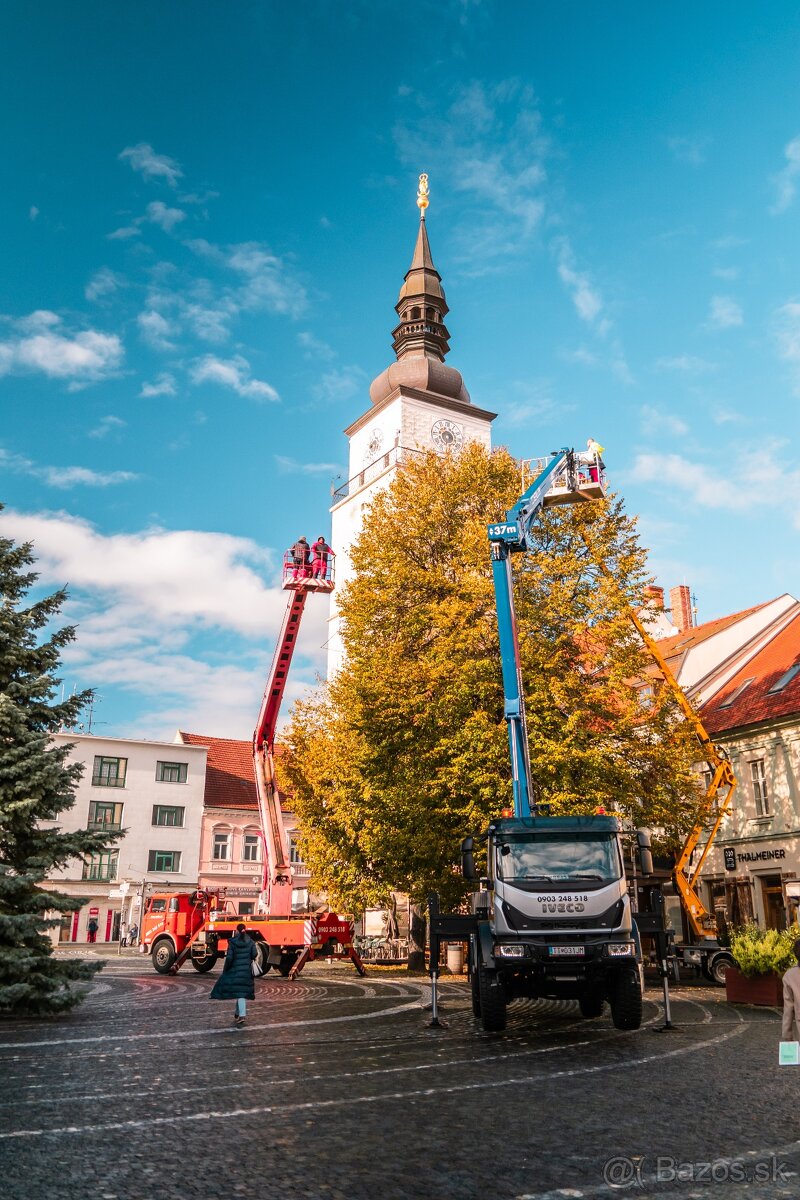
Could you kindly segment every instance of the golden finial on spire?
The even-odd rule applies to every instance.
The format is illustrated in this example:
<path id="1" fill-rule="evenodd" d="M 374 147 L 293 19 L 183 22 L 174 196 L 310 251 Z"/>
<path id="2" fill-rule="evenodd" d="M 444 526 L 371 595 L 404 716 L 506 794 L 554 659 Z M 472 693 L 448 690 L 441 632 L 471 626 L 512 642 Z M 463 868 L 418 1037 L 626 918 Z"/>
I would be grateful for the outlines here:
<path id="1" fill-rule="evenodd" d="M 421 219 L 425 219 L 425 211 L 429 204 L 429 197 L 428 174 L 422 173 L 419 177 L 419 184 L 416 202 L 421 212 Z"/>

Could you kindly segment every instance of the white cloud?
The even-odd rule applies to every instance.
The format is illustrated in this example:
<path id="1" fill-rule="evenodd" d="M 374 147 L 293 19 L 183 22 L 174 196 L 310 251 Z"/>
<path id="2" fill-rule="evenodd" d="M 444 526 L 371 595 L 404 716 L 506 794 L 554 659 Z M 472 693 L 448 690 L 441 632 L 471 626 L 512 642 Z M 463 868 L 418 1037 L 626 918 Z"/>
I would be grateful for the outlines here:
<path id="1" fill-rule="evenodd" d="M 224 289 L 221 307 L 233 314 L 243 311 L 255 311 L 264 310 L 293 317 L 299 317 L 307 306 L 307 295 L 304 287 L 284 261 L 263 243 L 251 242 L 219 246 L 202 239 L 191 239 L 185 244 L 196 254 L 228 270 L 241 279 L 241 283 Z"/>
<path id="2" fill-rule="evenodd" d="M 461 246 L 459 258 L 464 274 L 475 275 L 506 265 L 519 255 L 521 244 L 531 240 L 542 224 L 545 213 L 546 161 L 550 150 L 532 87 L 510 78 L 490 87 L 476 81 L 461 86 L 453 93 L 451 105 L 443 111 L 423 92 L 406 91 L 400 96 L 405 108 L 413 113 L 396 124 L 394 134 L 400 160 L 410 171 L 419 172 L 421 162 L 437 164 L 431 187 L 432 205 L 437 203 L 437 186 L 443 196 L 454 191 L 462 194 L 463 222 L 454 232 Z"/>
<path id="3" fill-rule="evenodd" d="M 40 211 L 38 207 L 34 205 L 32 205 L 29 210 L 29 218 L 31 221 L 35 221 L 39 215 Z"/>
<path id="4" fill-rule="evenodd" d="M 171 232 L 175 226 L 185 219 L 186 213 L 177 208 L 170 207 L 159 201 L 154 201 L 147 204 L 145 219 L 149 222 L 157 225 L 166 232 Z"/>
<path id="5" fill-rule="evenodd" d="M 109 415 L 100 419 L 99 423 L 94 429 L 90 430 L 88 436 L 96 439 L 100 439 L 104 438 L 114 431 L 118 431 L 126 427 L 126 422 L 122 419 L 113 415 Z"/>
<path id="6" fill-rule="evenodd" d="M 167 233 L 171 233 L 176 226 L 185 219 L 186 215 L 183 210 L 168 206 L 161 201 L 153 201 L 148 204 L 144 214 L 133 219 L 130 224 L 119 228 L 107 235 L 107 240 L 127 240 L 140 235 L 142 226 L 147 223 L 156 225 Z"/>
<path id="7" fill-rule="evenodd" d="M 709 143 L 709 138 L 705 136 L 688 137 L 684 136 L 674 136 L 667 139 L 667 144 L 676 161 L 694 166 L 702 165 L 705 161 L 706 157 L 705 151 Z"/>
<path id="8" fill-rule="evenodd" d="M 732 298 L 728 296 L 714 295 L 711 301 L 709 317 L 710 324 L 715 328 L 722 329 L 743 325 L 743 316 L 741 306 Z"/>
<path id="9" fill-rule="evenodd" d="M 0 527 L 6 537 L 33 541 L 38 565 L 44 579 L 70 580 L 72 587 L 89 590 L 94 606 L 103 598 L 136 606 L 144 621 L 148 615 L 158 620 L 212 626 L 253 636 L 277 629 L 283 606 L 280 588 L 268 588 L 255 570 L 274 570 L 274 556 L 249 539 L 202 531 L 153 529 L 127 534 L 105 535 L 87 521 L 65 514 L 24 514 L 5 509 L 0 514 Z"/>
<path id="10" fill-rule="evenodd" d="M 733 281 L 737 279 L 740 273 L 739 269 L 734 267 L 722 268 L 718 267 L 713 269 L 712 274 L 717 278 L 727 281 Z"/>
<path id="11" fill-rule="evenodd" d="M 775 200 L 769 211 L 774 215 L 778 215 L 786 211 L 793 203 L 796 192 L 796 179 L 800 170 L 800 136 L 790 141 L 784 148 L 786 163 L 782 170 L 772 177 L 771 181 L 775 190 Z"/>
<path id="12" fill-rule="evenodd" d="M 193 364 L 190 371 L 191 381 L 196 385 L 209 382 L 218 384 L 230 388 L 240 395 L 249 398 L 264 401 L 278 401 L 280 398 L 276 390 L 266 382 L 249 378 L 250 365 L 240 354 L 229 360 L 219 359 L 212 355 L 205 355 Z"/>
<path id="13" fill-rule="evenodd" d="M 638 482 L 656 483 L 663 487 L 673 487 L 687 493 L 693 502 L 703 507 L 715 509 L 741 510 L 749 507 L 750 499 L 738 482 L 714 473 L 705 465 L 692 462 L 678 454 L 644 454 L 637 455 L 631 477 Z"/>
<path id="14" fill-rule="evenodd" d="M 317 337 L 309 331 L 301 331 L 297 336 L 297 340 L 299 344 L 305 352 L 305 357 L 329 360 L 335 357 L 335 351 L 325 342 Z"/>
<path id="15" fill-rule="evenodd" d="M 274 458 L 281 474 L 307 474 L 311 475 L 318 474 L 326 475 L 333 474 L 341 470 L 340 464 L 327 462 L 312 462 L 302 463 L 290 457 L 275 455 Z"/>
<path id="16" fill-rule="evenodd" d="M 555 244 L 559 276 L 569 291 L 576 310 L 581 319 L 593 325 L 602 312 L 603 304 L 600 295 L 592 285 L 587 273 L 577 270 L 574 253 L 567 238 L 559 238 Z"/>
<path id="17" fill-rule="evenodd" d="M 567 404 L 561 399 L 557 399 L 553 392 L 552 382 L 545 380 L 537 381 L 513 380 L 510 386 L 509 393 L 504 396 L 501 408 L 503 423 L 514 427 L 525 426 L 552 415 L 557 412 L 566 413 L 573 410 L 574 406 Z"/>
<path id="18" fill-rule="evenodd" d="M 644 405 L 641 411 L 642 426 L 645 432 L 651 434 L 667 433 L 676 436 L 684 436 L 688 431 L 688 427 L 684 421 L 675 414 L 663 411 L 652 406 Z"/>
<path id="19" fill-rule="evenodd" d="M 641 454 L 637 456 L 631 476 L 634 480 L 684 492 L 692 503 L 706 508 L 742 512 L 765 508 L 775 513 L 783 510 L 800 529 L 800 513 L 797 509 L 796 497 L 800 492 L 800 469 L 786 465 L 785 443 L 774 440 L 765 444 L 724 455 L 724 466 L 715 470 L 676 454 Z"/>
<path id="20" fill-rule="evenodd" d="M 140 219 L 126 226 L 120 227 L 106 235 L 107 240 L 127 240 L 140 235 Z"/>
<path id="21" fill-rule="evenodd" d="M 143 384 L 139 394 L 141 398 L 150 398 L 165 395 L 176 395 L 177 391 L 174 377 L 169 372 L 164 372 L 159 374 L 153 382 Z"/>
<path id="22" fill-rule="evenodd" d="M 89 301 L 96 301 L 114 293 L 125 284 L 125 279 L 107 267 L 103 267 L 94 274 L 85 287 L 84 294 Z"/>
<path id="23" fill-rule="evenodd" d="M 133 170 L 139 173 L 147 180 L 162 180 L 170 186 L 175 187 L 179 179 L 183 177 L 183 172 L 179 164 L 173 159 L 165 155 L 158 155 L 149 143 L 139 143 L 134 146 L 127 147 L 119 154 L 118 158 L 123 161 L 127 161 Z"/>
<path id="24" fill-rule="evenodd" d="M 107 334 L 90 329 L 74 333 L 61 331 L 62 321 L 56 313 L 39 311 L 12 322 L 13 335 L 0 342 L 0 374 L 39 371 L 52 378 L 69 379 L 81 383 L 93 382 L 109 377 L 119 368 L 124 354 L 122 343 L 117 335 Z"/>
<path id="25" fill-rule="evenodd" d="M 65 619 L 78 624 L 78 638 L 65 652 L 65 673 L 78 686 L 116 687 L 144 698 L 150 709 L 118 731 L 119 735 L 170 738 L 177 727 L 224 736 L 249 737 L 258 710 L 272 647 L 286 609 L 287 596 L 276 583 L 269 587 L 262 575 L 272 576 L 283 554 L 265 550 L 249 539 L 200 531 L 152 529 L 128 534 L 104 535 L 90 523 L 62 513 L 22 513 L 6 510 L 0 513 L 0 536 L 33 541 L 42 585 L 52 587 L 71 581 Z M 328 605 L 312 598 L 303 620 L 284 708 L 314 680 L 315 671 L 323 669 Z M 212 661 L 208 651 L 209 629 L 227 633 L 226 651 L 217 648 Z M 102 717 L 113 716 L 107 707 Z"/>
<path id="26" fill-rule="evenodd" d="M 789 301 L 780 307 L 775 314 L 774 326 L 779 356 L 788 364 L 794 379 L 794 388 L 795 394 L 800 395 L 800 301 Z"/>
<path id="27" fill-rule="evenodd" d="M 333 369 L 323 373 L 319 381 L 312 388 L 312 395 L 316 401 L 324 403 L 339 403 L 355 396 L 364 388 L 366 381 L 366 374 L 359 366 L 354 365 Z"/>
<path id="28" fill-rule="evenodd" d="M 671 370 L 693 374 L 702 373 L 715 370 L 715 364 L 701 358 L 685 354 L 673 357 L 659 358 L 656 362 L 656 367 L 661 370 Z"/>
<path id="29" fill-rule="evenodd" d="M 39 479 L 47 485 L 64 489 L 68 489 L 78 485 L 103 488 L 136 480 L 140 477 L 134 473 L 126 471 L 98 472 L 88 468 L 76 466 L 62 467 L 39 465 L 24 456 L 13 454 L 0 448 L 0 466 L 9 471 Z"/>
<path id="30" fill-rule="evenodd" d="M 175 350 L 175 343 L 169 340 L 174 331 L 169 321 L 156 311 L 151 310 L 138 314 L 137 321 L 142 339 L 154 349 L 164 352 Z"/>

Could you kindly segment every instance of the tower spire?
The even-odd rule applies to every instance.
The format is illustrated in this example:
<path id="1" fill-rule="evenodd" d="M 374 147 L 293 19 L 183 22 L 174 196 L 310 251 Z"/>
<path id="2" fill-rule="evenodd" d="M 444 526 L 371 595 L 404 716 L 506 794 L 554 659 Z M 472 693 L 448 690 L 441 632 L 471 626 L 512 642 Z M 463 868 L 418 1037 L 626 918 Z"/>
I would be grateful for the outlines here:
<path id="1" fill-rule="evenodd" d="M 449 333 L 444 323 L 444 316 L 449 312 L 439 274 L 434 265 L 426 228 L 425 215 L 429 202 L 428 174 L 419 175 L 419 184 L 416 203 L 420 210 L 420 224 L 411 266 L 405 277 L 396 308 L 401 323 L 393 330 L 393 346 L 397 358 L 425 356 L 443 362 L 449 348 Z"/>

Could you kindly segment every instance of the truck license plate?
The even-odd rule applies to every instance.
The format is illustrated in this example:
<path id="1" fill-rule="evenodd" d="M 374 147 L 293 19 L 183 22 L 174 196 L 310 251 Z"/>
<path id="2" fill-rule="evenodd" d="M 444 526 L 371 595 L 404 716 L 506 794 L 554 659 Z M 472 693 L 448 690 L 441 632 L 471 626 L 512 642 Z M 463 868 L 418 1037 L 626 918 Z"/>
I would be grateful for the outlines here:
<path id="1" fill-rule="evenodd" d="M 549 952 L 551 956 L 582 956 L 586 953 L 583 945 L 577 945 L 575 946 L 549 946 Z"/>

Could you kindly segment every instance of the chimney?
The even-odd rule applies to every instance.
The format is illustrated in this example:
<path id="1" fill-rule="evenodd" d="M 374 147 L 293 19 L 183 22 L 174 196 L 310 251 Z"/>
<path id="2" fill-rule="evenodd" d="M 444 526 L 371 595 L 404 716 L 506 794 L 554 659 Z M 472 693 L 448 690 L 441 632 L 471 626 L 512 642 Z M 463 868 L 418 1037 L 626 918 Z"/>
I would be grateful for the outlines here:
<path id="1" fill-rule="evenodd" d="M 670 589 L 670 599 L 672 623 L 675 628 L 682 632 L 693 626 L 693 620 L 690 591 L 688 585 L 681 585 Z"/>
<path id="2" fill-rule="evenodd" d="M 664 588 L 654 585 L 648 585 L 644 590 L 645 601 L 648 607 L 664 609 Z"/>

